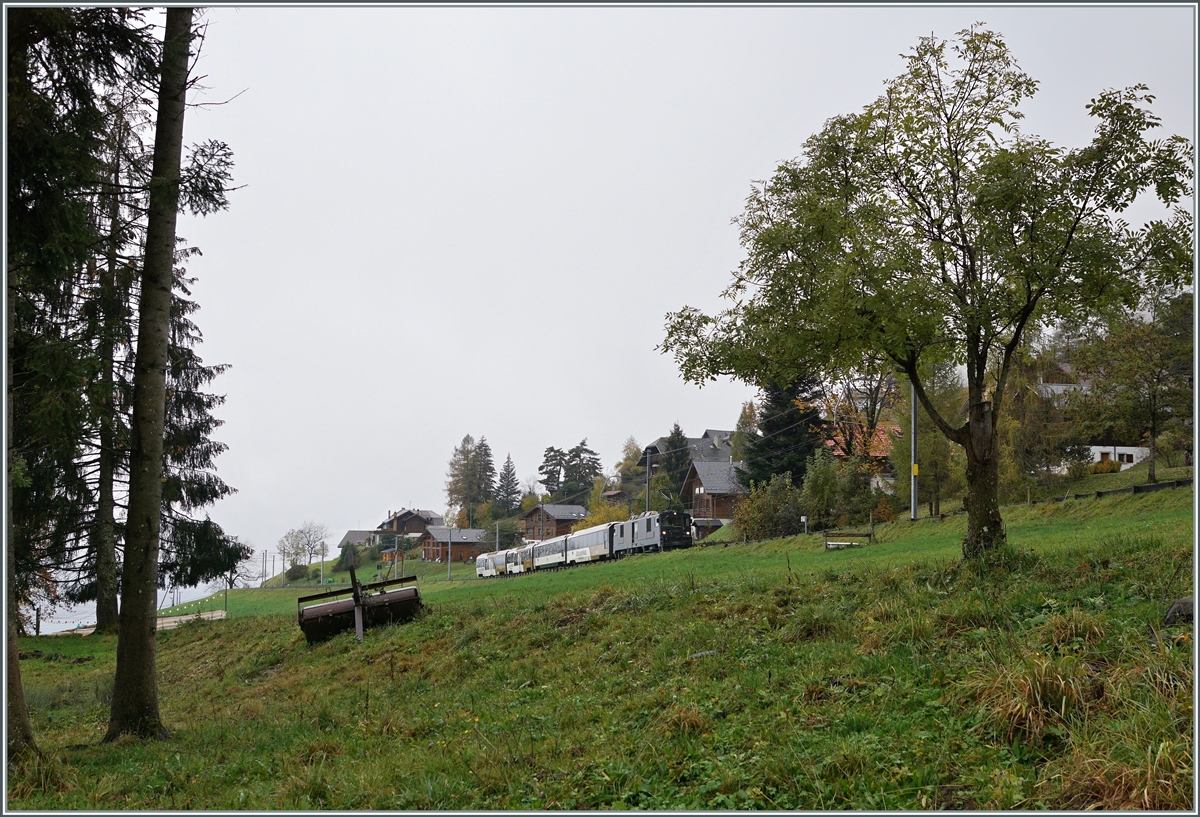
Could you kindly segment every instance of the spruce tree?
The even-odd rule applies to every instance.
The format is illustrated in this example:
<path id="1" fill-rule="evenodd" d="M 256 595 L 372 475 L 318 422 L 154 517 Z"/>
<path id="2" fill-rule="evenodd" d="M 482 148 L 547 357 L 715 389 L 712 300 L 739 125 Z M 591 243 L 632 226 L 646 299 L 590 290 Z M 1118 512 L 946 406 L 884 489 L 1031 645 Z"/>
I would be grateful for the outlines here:
<path id="1" fill-rule="evenodd" d="M 598 455 L 587 446 L 587 441 L 585 437 L 581 442 L 566 453 L 563 468 L 563 480 L 559 492 L 563 500 L 573 504 L 583 504 L 586 495 L 596 477 L 602 474 L 602 466 Z"/>
<path id="2" fill-rule="evenodd" d="M 688 439 L 677 422 L 664 442 L 664 449 L 660 458 L 662 472 L 666 475 L 669 485 L 670 507 L 680 510 L 684 509 L 685 503 L 682 494 L 683 483 L 692 463 L 691 452 Z"/>
<path id="3" fill-rule="evenodd" d="M 538 469 L 540 481 L 546 491 L 552 495 L 558 494 L 563 481 L 563 472 L 567 457 L 566 452 L 553 447 L 549 447 L 545 450 L 543 462 Z"/>
<path id="4" fill-rule="evenodd" d="M 793 484 L 802 486 L 808 458 L 824 443 L 824 426 L 818 407 L 819 382 L 814 378 L 800 378 L 788 384 L 769 382 L 762 387 L 756 434 L 749 435 L 745 445 L 746 470 L 738 476 L 747 487 L 752 482 L 765 485 L 774 474 L 791 473 Z"/>
<path id="5" fill-rule="evenodd" d="M 481 437 L 472 453 L 471 462 L 471 495 L 473 504 L 478 504 L 489 501 L 494 497 L 495 491 L 496 472 L 492 453 L 485 437 Z"/>
<path id="6" fill-rule="evenodd" d="M 147 220 L 146 248 L 140 289 L 138 341 L 134 372 L 134 392 L 131 431 L 129 500 L 114 689 L 106 743 L 126 733 L 147 737 L 169 737 L 159 714 L 156 662 L 156 603 L 163 489 L 163 444 L 167 398 L 166 389 L 171 321 L 170 317 L 177 215 L 179 209 L 183 127 L 194 9 L 172 7 L 167 9 L 158 99 L 152 183 Z"/>
<path id="7" fill-rule="evenodd" d="M 521 491 L 514 465 L 509 454 L 497 478 L 495 501 L 497 508 L 501 514 L 506 515 L 510 513 L 520 505 Z"/>
<path id="8" fill-rule="evenodd" d="M 6 9 L 7 66 L 6 195 L 7 241 L 7 444 L 8 449 L 6 567 L 7 599 L 7 742 L 9 760 L 36 748 L 23 696 L 17 648 L 18 601 L 28 597 L 38 577 L 47 576 L 86 527 L 84 507 L 91 497 L 76 454 L 88 407 L 78 386 L 95 374 L 94 360 L 82 351 L 77 294 L 88 255 L 98 240 L 90 197 L 102 172 L 105 118 L 99 101 L 102 88 L 140 79 L 154 71 L 155 37 L 139 11 L 111 8 L 16 8 Z"/>

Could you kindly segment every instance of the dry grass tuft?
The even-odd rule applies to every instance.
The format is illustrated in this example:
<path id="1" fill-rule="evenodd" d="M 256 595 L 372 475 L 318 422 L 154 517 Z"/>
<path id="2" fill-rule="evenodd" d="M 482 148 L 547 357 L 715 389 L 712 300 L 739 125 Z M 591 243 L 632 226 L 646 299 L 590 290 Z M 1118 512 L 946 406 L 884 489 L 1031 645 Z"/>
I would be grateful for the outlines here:
<path id="1" fill-rule="evenodd" d="M 700 733 L 708 727 L 709 721 L 698 708 L 690 704 L 681 704 L 676 702 L 671 704 L 666 710 L 661 713 L 659 721 L 659 728 L 665 735 L 675 735 L 683 733 Z"/>
<path id="2" fill-rule="evenodd" d="M 1103 686 L 1082 661 L 1072 656 L 1056 658 L 1035 655 L 1010 665 L 996 665 L 989 669 L 972 671 L 967 680 L 967 688 L 988 711 L 987 721 L 1010 743 L 1017 738 L 1029 745 L 1041 744 L 1048 727 L 1065 723 L 1085 713 L 1088 706 L 1103 695 Z"/>
<path id="3" fill-rule="evenodd" d="M 1039 628 L 1045 643 L 1056 648 L 1068 647 L 1074 644 L 1093 645 L 1100 642 L 1105 637 L 1105 629 L 1098 616 L 1078 608 L 1073 608 L 1065 613 L 1053 615 Z"/>
<path id="4" fill-rule="evenodd" d="M 1176 810 L 1193 811 L 1193 775 L 1190 742 L 1167 740 L 1147 748 L 1141 763 L 1130 765 L 1105 757 L 1094 757 L 1094 750 L 1078 749 L 1062 762 L 1062 772 L 1043 782 L 1042 789 L 1058 788 L 1058 802 L 1066 809 L 1145 810 Z"/>
<path id="5" fill-rule="evenodd" d="M 74 770 L 55 755 L 35 752 L 31 752 L 10 766 L 8 781 L 8 795 L 9 799 L 28 797 L 36 793 L 53 794 L 73 791 L 76 787 Z"/>
<path id="6" fill-rule="evenodd" d="M 807 640 L 832 637 L 840 633 L 843 625 L 843 619 L 823 608 L 807 605 L 796 610 L 791 622 L 780 636 L 782 642 L 789 643 Z"/>

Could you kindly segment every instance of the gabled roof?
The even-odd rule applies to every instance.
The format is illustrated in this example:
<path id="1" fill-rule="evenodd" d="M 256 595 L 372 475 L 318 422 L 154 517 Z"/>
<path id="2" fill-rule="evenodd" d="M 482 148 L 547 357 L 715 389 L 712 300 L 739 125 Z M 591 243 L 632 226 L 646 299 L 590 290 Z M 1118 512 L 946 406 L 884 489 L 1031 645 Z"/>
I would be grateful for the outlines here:
<path id="1" fill-rule="evenodd" d="M 587 509 L 583 506 L 579 505 L 559 504 L 540 504 L 531 509 L 523 514 L 519 518 L 523 519 L 533 514 L 540 508 L 548 515 L 557 520 L 565 521 L 582 519 L 587 516 Z"/>
<path id="2" fill-rule="evenodd" d="M 430 526 L 426 529 L 426 533 L 439 543 L 466 544 L 477 544 L 487 532 L 482 529 L 455 529 L 444 526 Z"/>
<path id="3" fill-rule="evenodd" d="M 728 462 L 732 449 L 732 439 L 733 431 L 707 429 L 701 437 L 695 438 L 687 438 L 690 455 L 693 462 Z M 644 448 L 642 456 L 637 464 L 645 468 L 647 453 L 656 457 L 662 454 L 666 449 L 667 437 L 660 437 Z"/>
<path id="4" fill-rule="evenodd" d="M 404 521 L 415 516 L 421 517 L 427 525 L 440 525 L 444 524 L 444 520 L 442 516 L 434 511 L 422 509 L 402 509 L 392 514 L 379 525 L 377 529 L 381 529 L 393 520 Z"/>
<path id="5" fill-rule="evenodd" d="M 357 545 L 365 543 L 367 539 L 375 533 L 375 531 L 369 530 L 348 530 L 337 545 L 339 549 L 349 544 L 353 544 Z"/>
<path id="6" fill-rule="evenodd" d="M 745 466 L 744 462 L 702 462 L 693 462 L 688 475 L 688 480 L 695 476 L 708 494 L 745 494 L 749 491 L 738 481 L 737 472 L 743 470 Z"/>

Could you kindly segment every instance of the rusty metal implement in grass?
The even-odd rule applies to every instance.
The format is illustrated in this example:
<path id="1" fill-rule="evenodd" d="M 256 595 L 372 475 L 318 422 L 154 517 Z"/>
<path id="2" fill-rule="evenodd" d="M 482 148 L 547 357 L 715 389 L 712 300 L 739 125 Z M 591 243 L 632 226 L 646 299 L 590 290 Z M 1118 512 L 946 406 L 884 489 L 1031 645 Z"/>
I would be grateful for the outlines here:
<path id="1" fill-rule="evenodd" d="M 324 641 L 344 631 L 353 629 L 361 643 L 366 628 L 408 621 L 420 613 L 423 606 L 417 586 L 398 587 L 417 580 L 416 575 L 360 585 L 351 566 L 350 571 L 351 584 L 349 588 L 337 589 L 297 598 L 298 623 L 310 645 Z M 304 606 L 305 602 L 348 595 L 352 597 Z"/>

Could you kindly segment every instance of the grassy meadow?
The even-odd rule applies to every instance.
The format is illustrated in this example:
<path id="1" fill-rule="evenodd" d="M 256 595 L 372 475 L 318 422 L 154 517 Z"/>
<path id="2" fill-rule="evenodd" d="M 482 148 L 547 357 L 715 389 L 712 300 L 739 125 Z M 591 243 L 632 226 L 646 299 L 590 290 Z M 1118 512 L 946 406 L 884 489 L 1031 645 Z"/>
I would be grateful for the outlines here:
<path id="1" fill-rule="evenodd" d="M 959 561 L 965 516 L 878 525 L 878 544 L 825 553 L 819 535 L 747 544 L 713 545 L 549 573 L 498 579 L 445 581 L 445 565 L 419 580 L 429 612 L 410 624 L 369 630 L 363 645 L 347 634 L 308 648 L 295 620 L 295 597 L 313 589 L 232 590 L 226 621 L 199 621 L 159 634 L 159 698 L 171 741 L 98 743 L 105 730 L 115 658 L 113 636 L 22 638 L 22 673 L 43 755 L 9 771 L 9 809 L 921 809 L 1193 809 L 1193 627 L 1161 627 L 1166 601 L 1193 593 L 1193 489 L 1146 494 L 1004 508 L 1011 549 L 984 565 Z"/>

